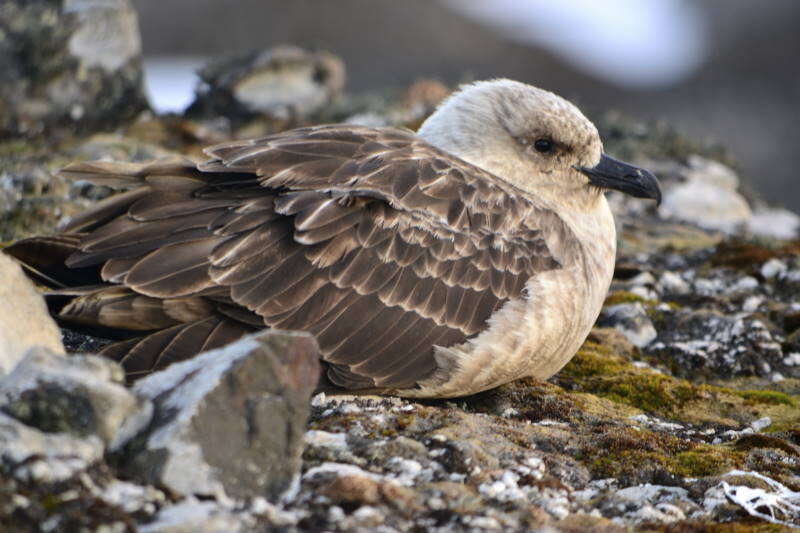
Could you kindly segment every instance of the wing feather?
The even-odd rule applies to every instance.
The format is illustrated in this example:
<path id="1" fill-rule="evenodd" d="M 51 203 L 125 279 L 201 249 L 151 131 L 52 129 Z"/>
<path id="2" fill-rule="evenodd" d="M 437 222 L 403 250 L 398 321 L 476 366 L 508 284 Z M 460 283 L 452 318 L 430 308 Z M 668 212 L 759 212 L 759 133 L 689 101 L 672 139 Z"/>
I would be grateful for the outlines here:
<path id="1" fill-rule="evenodd" d="M 150 253 L 134 264 L 125 277 L 124 283 L 141 294 L 163 298 L 185 296 L 196 294 L 214 285 L 208 271 L 209 261 L 208 256 L 218 243 L 217 237 L 209 237 L 202 240 L 166 245 Z"/>

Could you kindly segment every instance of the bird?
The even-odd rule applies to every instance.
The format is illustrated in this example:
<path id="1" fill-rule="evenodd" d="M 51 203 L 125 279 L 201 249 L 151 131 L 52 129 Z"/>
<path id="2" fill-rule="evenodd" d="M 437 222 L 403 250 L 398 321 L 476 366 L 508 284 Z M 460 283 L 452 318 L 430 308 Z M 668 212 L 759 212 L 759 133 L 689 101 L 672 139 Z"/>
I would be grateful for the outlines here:
<path id="1" fill-rule="evenodd" d="M 616 251 L 616 229 L 605 194 L 609 189 L 661 203 L 660 187 L 654 174 L 606 155 L 597 129 L 574 104 L 549 91 L 505 78 L 465 84 L 443 101 L 417 131 L 342 124 L 308 126 L 250 140 L 235 140 L 207 148 L 207 162 L 172 159 L 140 164 L 109 162 L 72 163 L 61 171 L 64 176 L 123 190 L 73 218 L 58 234 L 19 241 L 5 250 L 52 287 L 50 303 L 59 323 L 118 340 L 100 352 L 120 362 L 132 380 L 264 328 L 308 331 L 318 340 L 325 384 L 340 390 L 425 398 L 452 398 L 475 394 L 527 376 L 546 380 L 572 359 L 595 323 L 612 280 Z"/>

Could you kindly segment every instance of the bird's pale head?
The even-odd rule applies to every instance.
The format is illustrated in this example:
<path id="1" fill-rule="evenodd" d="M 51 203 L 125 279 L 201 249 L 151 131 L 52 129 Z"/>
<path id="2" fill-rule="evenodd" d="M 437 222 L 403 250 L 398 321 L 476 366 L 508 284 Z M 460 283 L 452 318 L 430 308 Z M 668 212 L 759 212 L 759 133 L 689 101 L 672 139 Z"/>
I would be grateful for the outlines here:
<path id="1" fill-rule="evenodd" d="M 634 196 L 660 200 L 660 191 L 655 177 L 647 171 L 615 160 L 603 153 L 603 146 L 596 128 L 572 103 L 550 92 L 512 80 L 498 79 L 467 85 L 444 101 L 435 112 L 421 127 L 418 134 L 432 144 L 509 181 L 515 185 L 544 199 L 572 199 L 579 203 L 597 198 L 601 191 L 608 189 L 620 190 Z"/>

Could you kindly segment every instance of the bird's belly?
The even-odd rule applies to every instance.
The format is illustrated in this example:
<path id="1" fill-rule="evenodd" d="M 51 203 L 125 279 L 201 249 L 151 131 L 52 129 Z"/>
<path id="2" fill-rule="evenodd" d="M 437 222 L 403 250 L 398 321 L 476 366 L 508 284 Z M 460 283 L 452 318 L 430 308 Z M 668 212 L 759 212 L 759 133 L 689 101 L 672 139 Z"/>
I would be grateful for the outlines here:
<path id="1" fill-rule="evenodd" d="M 432 377 L 420 383 L 420 389 L 399 392 L 405 396 L 432 397 L 456 397 L 480 392 L 523 377 L 548 378 L 562 368 L 572 357 L 586 338 L 598 316 L 610 282 L 611 271 L 588 276 L 583 269 L 576 268 L 551 271 L 539 274 L 528 282 L 525 297 L 508 302 L 489 319 L 489 327 L 477 336 L 462 344 L 446 348 L 436 347 L 436 357 L 439 368 Z"/>

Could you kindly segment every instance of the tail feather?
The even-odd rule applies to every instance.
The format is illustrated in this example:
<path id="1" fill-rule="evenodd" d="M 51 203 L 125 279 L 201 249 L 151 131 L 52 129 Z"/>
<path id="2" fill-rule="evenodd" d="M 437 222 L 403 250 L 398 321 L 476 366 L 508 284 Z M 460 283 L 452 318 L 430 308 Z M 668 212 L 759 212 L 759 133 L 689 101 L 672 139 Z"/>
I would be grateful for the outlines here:
<path id="1" fill-rule="evenodd" d="M 95 204 L 92 209 L 86 211 L 75 216 L 64 226 L 63 231 L 74 233 L 79 232 L 85 234 L 105 224 L 126 213 L 129 207 L 141 198 L 151 192 L 150 187 L 143 187 L 113 195 Z"/>
<path id="2" fill-rule="evenodd" d="M 68 232 L 88 232 L 127 212 L 128 208 L 137 201 L 152 192 L 152 188 L 165 179 L 173 186 L 182 181 L 188 181 L 196 186 L 198 182 L 204 182 L 193 161 L 181 157 L 174 157 L 147 163 L 110 162 L 102 161 L 75 163 L 68 165 L 58 172 L 59 176 L 72 180 L 82 180 L 116 189 L 131 189 L 126 192 L 114 195 L 100 202 L 84 213 L 76 216 L 63 229 Z"/>
<path id="3" fill-rule="evenodd" d="M 69 268 L 64 264 L 67 258 L 78 250 L 80 242 L 84 235 L 80 233 L 65 233 L 59 235 L 29 238 L 18 241 L 3 249 L 3 253 L 7 254 L 19 261 L 23 268 L 34 281 L 49 288 L 56 289 L 87 285 L 94 285 L 100 283 L 100 266 L 93 266 L 78 268 Z"/>
<path id="4" fill-rule="evenodd" d="M 171 157 L 148 163 L 137 163 L 98 161 L 74 163 L 67 165 L 58 172 L 59 176 L 72 180 L 84 180 L 97 185 L 107 186 L 116 189 L 127 189 L 140 186 L 146 183 L 150 176 L 177 174 L 183 174 L 187 171 L 196 172 L 196 164 L 187 158 L 179 157 Z"/>
<path id="5" fill-rule="evenodd" d="M 201 320 L 181 324 L 155 332 L 149 335 L 112 344 L 104 348 L 100 353 L 120 363 L 125 370 L 127 379 L 131 382 L 174 363 L 188 359 L 203 351 L 219 348 L 257 329 L 220 316 L 215 316 Z"/>
<path id="6" fill-rule="evenodd" d="M 218 348 L 264 326 L 262 318 L 244 309 L 238 309 L 229 300 L 227 287 L 196 288 L 190 296 L 170 295 L 146 295 L 132 287 L 121 285 L 135 266 L 141 264 L 150 268 L 153 279 L 160 280 L 175 270 L 183 272 L 181 279 L 190 279 L 175 262 L 184 256 L 165 253 L 168 244 L 182 243 L 187 249 L 202 245 L 212 222 L 224 214 L 231 199 L 197 198 L 194 192 L 209 186 L 214 177 L 203 173 L 189 159 L 175 158 L 146 164 L 95 162 L 71 164 L 60 172 L 60 176 L 125 190 L 106 199 L 71 220 L 60 235 L 30 238 L 16 242 L 1 251 L 20 261 L 30 278 L 49 289 L 45 296 L 51 314 L 68 330 L 118 342 L 105 346 L 100 353 L 121 363 L 130 381 L 207 350 Z M 126 221 L 135 219 L 141 231 L 132 237 Z M 205 257 L 209 252 L 204 248 L 186 257 L 190 267 L 194 257 Z M 160 249 L 159 261 L 143 262 L 142 257 Z M 93 247 L 102 249 L 99 256 L 90 261 L 81 259 L 93 253 Z M 201 282 L 205 264 L 195 265 Z M 98 239 L 109 240 L 98 244 Z"/>

